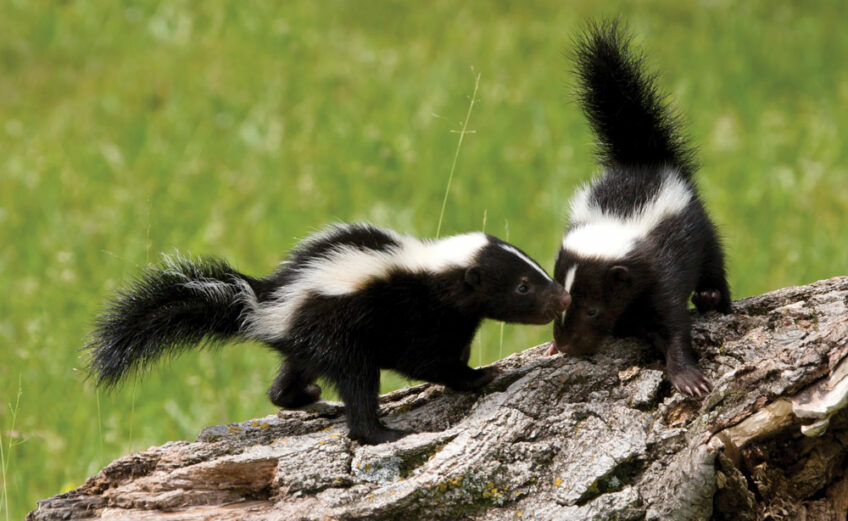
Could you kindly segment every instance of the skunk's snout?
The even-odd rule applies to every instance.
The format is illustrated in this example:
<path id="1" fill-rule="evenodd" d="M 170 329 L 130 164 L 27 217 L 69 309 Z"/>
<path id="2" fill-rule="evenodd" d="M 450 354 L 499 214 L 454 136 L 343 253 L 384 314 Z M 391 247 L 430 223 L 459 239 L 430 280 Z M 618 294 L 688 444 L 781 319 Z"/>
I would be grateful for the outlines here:
<path id="1" fill-rule="evenodd" d="M 572 322 L 567 329 L 561 318 L 557 318 L 554 322 L 553 332 L 554 336 L 551 353 L 554 349 L 559 352 L 571 355 L 577 355 L 590 354 L 596 352 L 598 348 L 600 339 L 595 331 L 582 325 L 578 322 Z"/>
<path id="2" fill-rule="evenodd" d="M 555 341 L 554 344 L 556 348 L 559 352 L 568 354 L 573 355 L 593 354 L 596 350 L 584 344 L 578 343 L 573 343 L 567 342 L 563 343 L 559 343 Z"/>
<path id="3" fill-rule="evenodd" d="M 559 297 L 559 301 L 563 311 L 571 304 L 571 296 L 564 288 L 560 288 L 562 289 L 561 293 Z"/>
<path id="4" fill-rule="evenodd" d="M 571 303 L 571 295 L 558 283 L 554 281 L 551 293 L 550 306 L 555 318 L 560 316 Z"/>
<path id="5" fill-rule="evenodd" d="M 555 338 L 553 344 L 559 352 L 571 355 L 579 355 L 592 354 L 598 351 L 599 344 L 598 340 L 593 337 L 587 337 L 579 338 L 574 335 L 566 334 L 555 334 Z"/>
<path id="6" fill-rule="evenodd" d="M 571 298 L 569 294 L 561 285 L 556 282 L 551 282 L 549 285 L 539 290 L 532 298 L 532 310 L 521 319 L 522 323 L 545 324 L 552 321 L 559 321 L 564 311 L 571 302 Z"/>

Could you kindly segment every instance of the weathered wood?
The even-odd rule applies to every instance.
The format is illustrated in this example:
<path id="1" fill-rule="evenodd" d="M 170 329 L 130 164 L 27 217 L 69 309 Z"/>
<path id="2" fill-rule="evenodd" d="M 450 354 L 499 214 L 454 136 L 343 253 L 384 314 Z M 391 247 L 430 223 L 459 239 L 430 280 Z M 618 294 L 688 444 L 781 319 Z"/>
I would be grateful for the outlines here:
<path id="1" fill-rule="evenodd" d="M 694 321 L 695 345 L 716 388 L 703 401 L 673 393 L 662 373 L 662 363 L 651 349 L 632 340 L 612 341 L 593 357 L 542 356 L 546 346 L 532 348 L 496 363 L 504 372 L 480 395 L 454 393 L 435 385 L 421 385 L 393 392 L 380 398 L 385 423 L 421 432 L 381 446 L 362 446 L 346 438 L 341 405 L 321 402 L 308 411 L 285 411 L 270 417 L 204 429 L 195 442 L 173 442 L 116 460 L 76 490 L 42 501 L 28 519 L 43 520 L 93 517 L 131 519 L 270 519 L 293 520 L 358 519 L 531 519 L 535 520 L 760 519 L 771 513 L 774 519 L 844 520 L 848 506 L 848 314 L 848 276 L 734 302 L 732 315 L 709 314 Z"/>

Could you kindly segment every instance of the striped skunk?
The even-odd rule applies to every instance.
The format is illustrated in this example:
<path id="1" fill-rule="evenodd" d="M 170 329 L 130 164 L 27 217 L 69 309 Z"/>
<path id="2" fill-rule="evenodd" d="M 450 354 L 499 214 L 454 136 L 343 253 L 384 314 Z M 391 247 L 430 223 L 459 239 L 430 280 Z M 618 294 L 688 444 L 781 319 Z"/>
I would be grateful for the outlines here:
<path id="1" fill-rule="evenodd" d="M 691 327 L 687 304 L 689 295 L 700 313 L 712 310 L 730 313 L 730 293 L 726 279 L 722 246 L 696 190 L 694 152 L 681 135 L 679 120 L 666 106 L 649 73 L 645 73 L 642 56 L 631 50 L 629 37 L 621 31 L 615 21 L 590 26 L 577 45 L 577 71 L 581 106 L 599 140 L 599 160 L 604 169 L 603 174 L 576 192 L 570 202 L 570 220 L 555 263 L 555 277 L 571 295 L 573 303 L 554 324 L 554 341 L 549 352 L 585 353 L 595 351 L 602 336 L 642 336 L 665 354 L 667 375 L 677 391 L 698 396 L 709 391 L 710 383 L 700 370 L 691 343 Z"/>
<path id="2" fill-rule="evenodd" d="M 321 389 L 313 382 L 322 375 L 336 386 L 346 407 L 350 437 L 371 444 L 398 439 L 407 432 L 386 428 L 376 419 L 380 369 L 393 369 L 409 377 L 439 383 L 458 391 L 474 391 L 488 384 L 498 373 L 492 368 L 472 369 L 468 364 L 471 340 L 483 318 L 544 325 L 560 314 L 571 301 L 567 293 L 535 262 L 517 248 L 490 235 L 472 233 L 431 241 L 423 241 L 365 224 L 334 225 L 302 241 L 275 273 L 261 279 L 243 275 L 221 260 L 167 259 L 162 267 L 146 269 L 127 289 L 121 290 L 97 321 L 88 349 L 91 356 L 89 369 L 99 385 L 111 386 L 159 358 L 199 344 L 216 343 L 233 338 L 261 340 L 286 357 L 268 394 L 274 405 L 292 409 L 319 400 Z"/>

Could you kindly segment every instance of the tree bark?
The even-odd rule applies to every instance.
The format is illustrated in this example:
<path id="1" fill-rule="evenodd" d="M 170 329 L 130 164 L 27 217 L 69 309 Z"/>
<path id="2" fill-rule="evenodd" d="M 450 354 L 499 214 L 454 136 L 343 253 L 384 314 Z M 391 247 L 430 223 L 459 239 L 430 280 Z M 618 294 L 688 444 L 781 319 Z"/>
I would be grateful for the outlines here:
<path id="1" fill-rule="evenodd" d="M 716 387 L 704 399 L 692 399 L 673 392 L 662 372 L 662 361 L 652 348 L 630 339 L 608 341 L 599 353 L 587 357 L 543 356 L 545 345 L 531 348 L 496 363 L 504 372 L 481 394 L 456 393 L 428 383 L 381 396 L 381 414 L 386 425 L 419 432 L 387 445 L 363 446 L 347 439 L 342 405 L 323 401 L 306 410 L 288 411 L 251 421 L 205 428 L 194 442 L 172 442 L 115 460 L 77 489 L 42 501 L 26 519 L 43 520 L 78 518 L 348 520 L 358 519 L 717 520 L 779 519 L 846 520 L 848 498 L 848 276 L 736 301 L 729 316 L 712 313 L 695 317 L 692 335 L 704 369 Z"/>

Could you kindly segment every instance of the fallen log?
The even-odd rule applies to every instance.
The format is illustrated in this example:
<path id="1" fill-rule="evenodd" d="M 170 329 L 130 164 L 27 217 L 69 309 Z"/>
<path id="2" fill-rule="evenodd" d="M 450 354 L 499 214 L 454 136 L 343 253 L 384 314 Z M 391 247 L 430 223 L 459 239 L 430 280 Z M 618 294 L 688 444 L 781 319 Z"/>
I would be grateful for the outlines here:
<path id="1" fill-rule="evenodd" d="M 765 519 L 846 520 L 848 500 L 848 277 L 839 277 L 733 302 L 733 314 L 696 316 L 692 333 L 702 366 L 716 387 L 705 399 L 692 399 L 673 392 L 662 373 L 662 361 L 652 349 L 632 339 L 610 340 L 599 353 L 588 357 L 543 356 L 545 345 L 532 348 L 495 363 L 504 371 L 482 394 L 455 393 L 432 383 L 406 388 L 381 396 L 381 414 L 386 425 L 419 432 L 393 443 L 366 447 L 347 439 L 342 405 L 328 402 L 249 421 L 205 428 L 194 442 L 172 442 L 115 460 L 77 489 L 42 501 L 27 520 L 82 519 L 279 519 L 283 520 L 426 519 L 638 520 Z"/>

